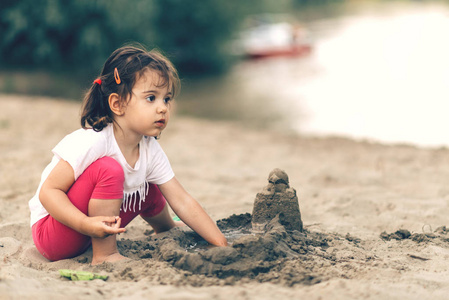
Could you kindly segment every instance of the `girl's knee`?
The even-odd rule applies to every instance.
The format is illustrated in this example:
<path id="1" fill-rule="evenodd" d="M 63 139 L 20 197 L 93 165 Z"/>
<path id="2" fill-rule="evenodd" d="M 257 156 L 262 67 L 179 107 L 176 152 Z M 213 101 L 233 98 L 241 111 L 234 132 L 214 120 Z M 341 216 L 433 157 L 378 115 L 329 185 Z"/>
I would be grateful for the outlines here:
<path id="1" fill-rule="evenodd" d="M 95 188 L 92 194 L 92 198 L 101 199 L 117 199 L 123 197 L 123 188 L 125 179 L 124 174 L 122 166 L 114 159 L 110 157 L 104 157 L 99 159 L 90 165 L 88 169 L 93 182 L 95 183 Z"/>
<path id="2" fill-rule="evenodd" d="M 98 181 L 114 179 L 116 181 L 123 184 L 125 179 L 123 169 L 121 165 L 114 159 L 110 157 L 104 157 L 97 160 L 88 167 L 94 169 L 93 173 L 98 176 Z"/>

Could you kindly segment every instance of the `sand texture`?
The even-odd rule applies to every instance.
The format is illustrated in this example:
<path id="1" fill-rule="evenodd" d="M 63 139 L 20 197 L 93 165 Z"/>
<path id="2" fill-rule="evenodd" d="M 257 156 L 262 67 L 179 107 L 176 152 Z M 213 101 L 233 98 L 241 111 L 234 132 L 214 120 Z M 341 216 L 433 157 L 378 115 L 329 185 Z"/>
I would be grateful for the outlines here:
<path id="1" fill-rule="evenodd" d="M 174 115 L 160 141 L 180 182 L 200 203 L 229 238 L 230 246 L 225 248 L 210 247 L 188 227 L 153 236 L 151 227 L 139 219 L 134 220 L 118 238 L 119 250 L 131 260 L 90 266 L 91 250 L 73 259 L 50 262 L 41 256 L 34 247 L 29 226 L 28 201 L 35 192 L 43 169 L 51 158 L 51 149 L 65 135 L 78 128 L 79 103 L 45 98 L 8 95 L 0 95 L 0 299 L 240 299 L 447 299 L 449 275 L 449 222 L 449 150 L 445 148 L 429 149 L 405 145 L 389 145 L 332 137 L 304 137 L 247 128 L 241 124 L 190 119 Z M 295 223 L 289 213 L 279 213 L 264 219 L 262 211 L 270 211 L 266 206 L 253 213 L 255 199 L 267 201 L 286 201 L 286 212 L 301 216 L 302 222 Z M 82 270 L 108 275 L 108 280 L 74 281 L 59 276 L 58 269 Z M 288 173 L 288 182 L 279 174 L 269 182 L 269 173 L 277 168 Z M 258 234 L 252 230 L 252 222 L 264 225 Z M 300 203 L 298 212 L 294 203 Z"/>

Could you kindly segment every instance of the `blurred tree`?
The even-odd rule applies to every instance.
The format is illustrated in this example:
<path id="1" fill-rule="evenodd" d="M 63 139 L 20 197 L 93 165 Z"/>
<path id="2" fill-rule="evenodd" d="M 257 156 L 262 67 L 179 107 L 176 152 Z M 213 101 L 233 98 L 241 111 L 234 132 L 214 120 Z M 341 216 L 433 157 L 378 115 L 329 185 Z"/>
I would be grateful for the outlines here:
<path id="1" fill-rule="evenodd" d="M 148 38 L 148 31 L 143 31 L 141 26 L 149 26 L 149 21 L 142 8 L 146 1 L 140 0 L 135 0 L 132 7 L 124 1 L 114 0 L 109 1 L 105 0 L 92 1 L 86 0 L 73 1 L 69 0 L 24 0 L 20 1 L 1 1 L 0 6 L 0 51 L 2 63 L 11 66 L 19 66 L 56 68 L 56 69 L 69 67 L 84 68 L 100 67 L 109 53 L 115 48 L 127 40 L 139 39 L 143 36 Z M 122 13 L 131 7 L 133 11 L 128 14 Z"/>
<path id="2" fill-rule="evenodd" d="M 192 1 L 176 0 L 156 0 L 158 11 L 156 15 L 155 23 L 157 30 L 157 44 L 172 56 L 175 63 L 179 69 L 184 70 L 190 73 L 207 72 L 216 72 L 225 69 L 229 62 L 230 56 L 226 43 L 229 41 L 234 31 L 238 28 L 244 12 L 243 7 L 238 0 L 229 1 L 215 0 Z"/>
<path id="3" fill-rule="evenodd" d="M 345 1 L 346 0 L 292 0 L 294 6 L 295 5 L 297 8 L 302 7 L 302 8 L 309 7 L 323 7 L 327 5 L 339 4 Z"/>
<path id="4" fill-rule="evenodd" d="M 170 55 L 180 70 L 190 73 L 218 71 L 224 69 L 227 64 L 229 56 L 225 49 L 225 45 L 232 33 L 237 27 L 241 18 L 242 6 L 238 0 L 227 1 L 215 0 L 192 1 L 174 0 L 135 0 L 131 1 L 115 0 L 23 0 L 19 1 L 9 0 L 1 0 L 0 5 L 0 62 L 3 66 L 42 67 L 62 70 L 69 68 L 98 70 L 109 54 L 116 48 L 128 42 L 136 41 L 150 47 L 157 46 Z"/>

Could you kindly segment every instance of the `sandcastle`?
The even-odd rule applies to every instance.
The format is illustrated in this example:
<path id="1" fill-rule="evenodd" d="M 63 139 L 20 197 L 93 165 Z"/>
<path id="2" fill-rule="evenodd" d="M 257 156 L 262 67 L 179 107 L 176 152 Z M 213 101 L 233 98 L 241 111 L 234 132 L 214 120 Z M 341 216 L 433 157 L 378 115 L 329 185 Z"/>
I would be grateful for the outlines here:
<path id="1" fill-rule="evenodd" d="M 279 214 L 283 225 L 289 230 L 294 230 L 303 231 L 303 225 L 300 212 L 298 200 L 295 189 L 290 187 L 288 175 L 282 170 L 277 168 L 270 172 L 268 179 L 268 185 L 260 192 L 256 196 L 254 203 L 252 217 L 252 233 L 265 233 L 265 226 L 274 218 Z"/>
<path id="2" fill-rule="evenodd" d="M 232 284 L 243 278 L 264 282 L 282 282 L 290 286 L 297 284 L 311 284 L 320 282 L 321 278 L 315 275 L 316 259 L 304 257 L 318 252 L 321 258 L 322 249 L 329 247 L 327 243 L 329 236 L 321 233 L 301 232 L 303 228 L 296 191 L 289 186 L 289 180 L 287 175 L 283 170 L 275 169 L 269 174 L 268 185 L 260 192 L 256 196 L 252 215 L 249 213 L 234 215 L 216 222 L 218 227 L 229 241 L 229 247 L 212 247 L 200 236 L 191 229 L 178 227 L 156 235 L 150 235 L 146 241 L 134 240 L 122 240 L 118 242 L 118 247 L 127 257 L 148 258 L 155 258 L 170 264 L 189 273 L 207 275 L 203 278 L 190 280 L 195 284 L 204 282 L 205 278 L 212 280 L 224 279 L 227 283 Z"/>

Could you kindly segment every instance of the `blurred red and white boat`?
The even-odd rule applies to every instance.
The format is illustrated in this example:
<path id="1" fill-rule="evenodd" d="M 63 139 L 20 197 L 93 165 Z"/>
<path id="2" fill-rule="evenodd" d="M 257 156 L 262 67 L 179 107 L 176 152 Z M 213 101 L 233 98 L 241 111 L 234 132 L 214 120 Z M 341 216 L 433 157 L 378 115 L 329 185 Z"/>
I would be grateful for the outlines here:
<path id="1" fill-rule="evenodd" d="M 308 36 L 307 30 L 298 24 L 287 22 L 261 22 L 259 21 L 254 24 L 240 33 L 240 43 L 242 54 L 250 58 L 261 58 L 277 56 L 299 56 L 309 54 L 312 48 Z"/>

